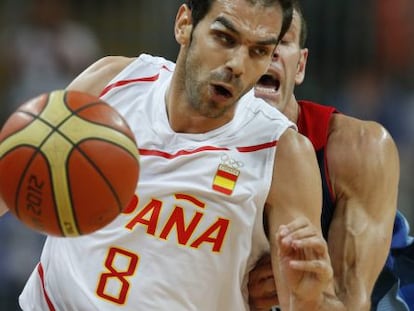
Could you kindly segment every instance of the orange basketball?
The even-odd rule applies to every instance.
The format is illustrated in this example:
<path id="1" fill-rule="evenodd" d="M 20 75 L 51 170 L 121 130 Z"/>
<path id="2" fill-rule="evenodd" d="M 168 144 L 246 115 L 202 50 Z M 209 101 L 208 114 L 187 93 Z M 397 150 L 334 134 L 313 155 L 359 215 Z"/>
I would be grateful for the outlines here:
<path id="1" fill-rule="evenodd" d="M 11 115 L 0 132 L 0 195 L 12 213 L 30 228 L 49 235 L 72 237 L 90 233 L 106 225 L 122 212 L 134 195 L 139 175 L 139 155 L 134 136 L 126 122 L 116 110 L 98 98 L 81 92 L 58 90 L 47 94 L 43 94 L 27 102 Z"/>

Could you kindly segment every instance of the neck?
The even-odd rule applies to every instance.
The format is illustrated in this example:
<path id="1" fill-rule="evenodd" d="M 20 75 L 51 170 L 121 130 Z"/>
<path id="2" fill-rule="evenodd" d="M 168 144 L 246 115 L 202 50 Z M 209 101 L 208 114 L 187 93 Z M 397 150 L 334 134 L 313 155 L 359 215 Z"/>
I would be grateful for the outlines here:
<path id="1" fill-rule="evenodd" d="M 300 111 L 300 107 L 293 93 L 289 101 L 283 112 L 288 118 L 288 119 L 296 124 L 297 124 L 298 119 Z"/>

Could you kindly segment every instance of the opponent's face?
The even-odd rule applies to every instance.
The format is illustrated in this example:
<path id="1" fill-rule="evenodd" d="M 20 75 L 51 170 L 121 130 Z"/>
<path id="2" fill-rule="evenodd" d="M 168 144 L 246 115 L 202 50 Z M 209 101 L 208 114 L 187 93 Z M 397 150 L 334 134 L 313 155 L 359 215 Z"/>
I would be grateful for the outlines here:
<path id="1" fill-rule="evenodd" d="M 263 99 L 283 112 L 284 112 L 287 105 L 292 98 L 295 86 L 301 84 L 304 80 L 308 50 L 300 48 L 300 42 L 301 21 L 300 17 L 296 11 L 294 11 L 292 23 L 288 31 L 284 36 L 278 45 L 273 56 L 272 62 L 266 74 L 261 77 L 255 88 L 255 95 Z"/>
<path id="2" fill-rule="evenodd" d="M 265 72 L 269 65 L 275 48 L 282 23 L 282 11 L 279 6 L 265 7 L 250 4 L 245 0 L 215 0 L 208 14 L 191 30 L 188 44 L 183 52 L 183 43 L 181 53 L 185 53 L 184 70 L 184 79 L 186 95 L 191 106 L 203 116 L 211 118 L 217 118 L 229 112 L 233 113 L 235 104 L 240 97 L 253 87 L 260 77 Z"/>

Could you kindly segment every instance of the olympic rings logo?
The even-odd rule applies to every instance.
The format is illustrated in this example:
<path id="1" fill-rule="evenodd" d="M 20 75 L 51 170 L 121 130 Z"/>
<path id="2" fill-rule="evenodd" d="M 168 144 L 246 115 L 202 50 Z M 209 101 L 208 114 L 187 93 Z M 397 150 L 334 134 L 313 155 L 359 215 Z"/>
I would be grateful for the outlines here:
<path id="1" fill-rule="evenodd" d="M 228 166 L 234 169 L 238 169 L 244 166 L 244 163 L 240 161 L 235 160 L 231 158 L 230 157 L 230 156 L 226 154 L 222 154 L 221 157 L 221 164 Z"/>

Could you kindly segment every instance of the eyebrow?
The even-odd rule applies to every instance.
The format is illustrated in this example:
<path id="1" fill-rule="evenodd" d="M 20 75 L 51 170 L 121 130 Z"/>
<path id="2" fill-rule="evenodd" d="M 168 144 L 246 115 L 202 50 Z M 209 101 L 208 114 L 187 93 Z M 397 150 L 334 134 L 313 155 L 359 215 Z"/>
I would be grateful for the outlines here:
<path id="1" fill-rule="evenodd" d="M 217 22 L 221 24 L 231 32 L 237 35 L 240 35 L 240 33 L 236 28 L 231 21 L 222 16 L 220 16 L 215 19 L 215 22 Z M 255 42 L 255 44 L 260 45 L 275 45 L 279 42 L 278 39 L 279 38 L 273 37 L 271 38 L 260 40 Z"/>

